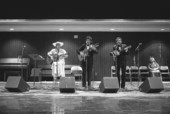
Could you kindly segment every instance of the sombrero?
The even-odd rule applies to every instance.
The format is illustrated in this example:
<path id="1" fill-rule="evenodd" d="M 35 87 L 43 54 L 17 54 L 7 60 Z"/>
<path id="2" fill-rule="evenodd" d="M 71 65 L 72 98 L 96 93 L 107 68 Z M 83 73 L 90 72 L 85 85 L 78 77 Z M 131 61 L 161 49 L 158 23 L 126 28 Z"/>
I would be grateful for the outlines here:
<path id="1" fill-rule="evenodd" d="M 55 46 L 57 45 L 63 46 L 65 44 L 62 42 L 57 42 L 59 41 L 55 42 L 54 41 L 53 46 L 57 47 Z"/>

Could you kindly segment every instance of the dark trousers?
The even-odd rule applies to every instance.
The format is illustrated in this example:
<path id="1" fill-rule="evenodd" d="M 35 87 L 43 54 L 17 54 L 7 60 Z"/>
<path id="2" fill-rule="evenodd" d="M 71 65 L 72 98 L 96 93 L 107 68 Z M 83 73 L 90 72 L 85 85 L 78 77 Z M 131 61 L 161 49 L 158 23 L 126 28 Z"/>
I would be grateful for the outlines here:
<path id="1" fill-rule="evenodd" d="M 83 69 L 82 76 L 82 86 L 85 87 L 86 87 L 86 81 L 88 81 L 88 86 L 91 86 L 91 80 L 92 70 L 92 66 L 93 66 L 91 61 L 82 61 L 82 71 Z M 86 74 L 87 74 L 87 75 L 86 76 Z"/>
<path id="2" fill-rule="evenodd" d="M 119 87 L 124 88 L 125 88 L 125 83 L 126 77 L 125 72 L 126 74 L 126 65 L 118 65 L 117 68 L 117 75 L 119 83 Z M 122 71 L 121 81 L 120 79 L 120 68 Z"/>

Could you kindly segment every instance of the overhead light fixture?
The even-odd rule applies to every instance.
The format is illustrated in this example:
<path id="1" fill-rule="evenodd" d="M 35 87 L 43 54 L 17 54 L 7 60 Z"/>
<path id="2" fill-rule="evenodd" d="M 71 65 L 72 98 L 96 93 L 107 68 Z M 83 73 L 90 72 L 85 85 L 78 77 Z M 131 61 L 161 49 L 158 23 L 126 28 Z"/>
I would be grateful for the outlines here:
<path id="1" fill-rule="evenodd" d="M 78 35 L 74 35 L 74 39 L 78 39 Z"/>
<path id="2" fill-rule="evenodd" d="M 63 31 L 65 29 L 63 28 L 59 28 L 60 31 Z"/>
<path id="3" fill-rule="evenodd" d="M 113 31 L 116 29 L 112 28 L 109 30 Z"/>
<path id="4" fill-rule="evenodd" d="M 13 28 L 8 29 L 11 31 L 12 31 L 15 29 Z"/>

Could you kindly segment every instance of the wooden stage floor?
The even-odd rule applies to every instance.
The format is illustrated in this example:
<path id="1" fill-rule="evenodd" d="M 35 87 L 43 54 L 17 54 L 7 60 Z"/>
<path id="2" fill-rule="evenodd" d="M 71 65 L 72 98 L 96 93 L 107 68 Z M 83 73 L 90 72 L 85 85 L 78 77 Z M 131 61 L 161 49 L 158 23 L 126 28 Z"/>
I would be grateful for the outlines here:
<path id="1" fill-rule="evenodd" d="M 29 91 L 17 93 L 18 92 L 9 92 L 4 89 L 6 82 L 0 82 L 0 114 L 170 114 L 170 82 L 163 82 L 164 90 L 159 93 L 146 93 L 140 92 L 138 88 L 141 83 L 135 82 L 131 83 L 127 82 L 125 91 L 119 91 L 115 93 L 102 93 L 97 90 L 99 90 L 98 85 L 99 87 L 100 82 L 93 82 L 92 85 L 94 89 L 89 91 L 81 89 L 81 83 L 76 81 L 76 89 L 75 93 L 60 93 L 59 89 L 57 85 L 54 86 L 52 82 L 36 82 L 33 87 L 34 82 L 27 82 L 31 88 Z"/>

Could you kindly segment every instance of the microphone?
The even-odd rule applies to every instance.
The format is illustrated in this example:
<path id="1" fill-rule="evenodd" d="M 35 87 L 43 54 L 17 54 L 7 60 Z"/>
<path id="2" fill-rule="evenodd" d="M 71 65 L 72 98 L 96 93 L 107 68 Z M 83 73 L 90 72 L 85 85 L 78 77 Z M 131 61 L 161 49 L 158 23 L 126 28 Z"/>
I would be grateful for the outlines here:
<path id="1" fill-rule="evenodd" d="M 28 46 L 24 45 L 23 44 L 23 48 L 26 48 Z"/>
<path id="2" fill-rule="evenodd" d="M 139 49 L 139 47 L 143 44 L 140 42 L 135 50 L 135 51 Z"/>

